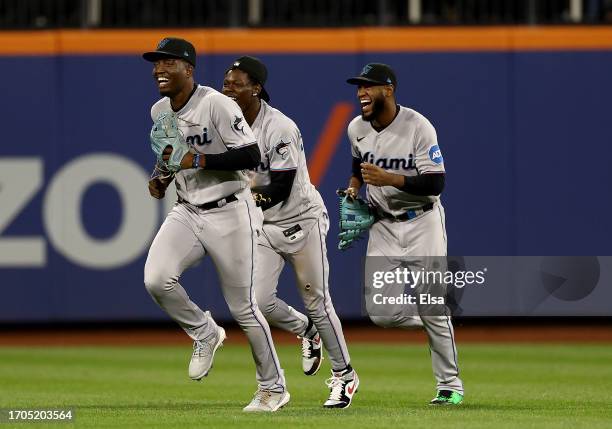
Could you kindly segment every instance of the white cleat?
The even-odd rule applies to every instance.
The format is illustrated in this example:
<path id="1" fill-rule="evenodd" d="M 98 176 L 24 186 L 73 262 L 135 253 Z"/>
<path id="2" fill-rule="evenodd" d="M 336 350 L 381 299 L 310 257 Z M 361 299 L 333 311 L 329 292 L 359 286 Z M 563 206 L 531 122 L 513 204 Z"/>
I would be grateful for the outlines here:
<path id="1" fill-rule="evenodd" d="M 305 337 L 299 337 L 302 341 L 302 366 L 304 374 L 308 376 L 315 375 L 319 370 L 322 364 L 323 359 L 322 352 L 322 341 L 318 332 L 310 338 Z"/>
<path id="2" fill-rule="evenodd" d="M 258 389 L 255 394 L 252 400 L 243 410 L 245 412 L 274 412 L 285 406 L 290 401 L 290 394 L 286 390 L 282 392 L 278 393 L 262 389 Z"/>
<path id="3" fill-rule="evenodd" d="M 330 389 L 330 395 L 328 399 L 324 404 L 324 408 L 348 408 L 351 404 L 353 397 L 357 393 L 359 385 L 359 379 L 355 371 L 353 370 L 343 375 L 336 374 L 332 370 L 332 377 L 326 380 L 326 384 Z"/>
<path id="4" fill-rule="evenodd" d="M 192 380 L 199 381 L 206 376 L 212 367 L 215 353 L 220 346 L 222 346 L 223 342 L 226 338 L 226 334 L 224 329 L 220 327 L 217 327 L 217 335 L 207 341 L 199 340 L 194 341 L 192 357 L 189 366 L 189 376 Z"/>

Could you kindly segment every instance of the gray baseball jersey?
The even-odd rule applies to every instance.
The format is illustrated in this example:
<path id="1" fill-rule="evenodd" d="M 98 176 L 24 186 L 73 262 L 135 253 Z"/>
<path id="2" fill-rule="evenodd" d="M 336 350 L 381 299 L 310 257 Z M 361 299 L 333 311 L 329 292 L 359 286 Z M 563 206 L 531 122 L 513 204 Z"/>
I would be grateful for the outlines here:
<path id="1" fill-rule="evenodd" d="M 285 390 L 284 373 L 280 366 L 268 325 L 254 298 L 254 283 L 259 265 L 256 241 L 261 232 L 263 217 L 260 209 L 256 207 L 251 195 L 246 171 L 214 171 L 203 169 L 185 169 L 176 174 L 177 193 L 183 201 L 175 204 L 157 234 L 150 248 L 145 266 L 145 286 L 153 298 L 185 331 L 193 340 L 209 340 L 215 336 L 217 325 L 210 315 L 195 304 L 178 281 L 184 270 L 195 265 L 207 254 L 211 257 L 217 269 L 224 297 L 233 316 L 247 335 L 256 365 L 256 374 L 260 388 L 276 391 Z M 237 104 L 212 88 L 199 86 L 185 105 L 177 113 L 180 130 L 193 151 L 208 154 L 222 153 L 231 149 L 255 143 L 255 139 Z M 170 99 L 164 98 L 156 103 L 150 111 L 154 121 L 161 112 L 170 110 Z M 223 200 L 216 208 L 198 207 L 204 203 L 209 203 Z M 226 203 L 223 198 L 236 195 L 237 201 Z"/>
<path id="2" fill-rule="evenodd" d="M 415 176 L 419 174 L 444 172 L 443 158 L 438 144 L 435 130 L 431 123 L 422 115 L 414 110 L 400 106 L 400 111 L 392 123 L 380 132 L 375 131 L 369 122 L 365 121 L 359 116 L 353 119 L 348 127 L 348 135 L 351 145 L 353 157 L 360 158 L 364 162 L 372 163 L 388 171 L 407 176 Z M 412 195 L 391 186 L 380 187 L 367 185 L 368 200 L 385 211 L 394 215 L 399 215 L 408 209 L 420 207 L 425 204 L 431 202 L 435 203 L 439 200 L 439 196 L 422 196 Z"/>
<path id="3" fill-rule="evenodd" d="M 252 126 L 262 154 L 262 162 L 252 178 L 256 186 L 270 184 L 270 171 L 297 170 L 289 197 L 284 201 L 264 211 L 263 234 L 258 238 L 259 268 L 255 283 L 257 302 L 270 324 L 300 336 L 305 335 L 308 322 L 307 317 L 288 305 L 277 296 L 278 279 L 286 261 L 295 269 L 298 290 L 308 313 L 320 335 L 331 361 L 334 370 L 342 370 L 350 364 L 350 358 L 339 319 L 332 304 L 328 286 L 329 267 L 325 240 L 329 226 L 329 219 L 322 198 L 310 181 L 301 134 L 295 122 L 262 100 L 260 111 Z"/>
<path id="4" fill-rule="evenodd" d="M 301 133 L 295 123 L 281 112 L 262 100 L 260 111 L 252 126 L 254 133 L 262 154 L 262 161 L 252 177 L 254 186 L 261 186 L 270 184 L 270 171 L 278 171 L 297 170 L 289 198 L 264 212 L 264 222 L 284 224 L 298 221 L 302 218 L 317 219 L 324 207 L 321 196 L 310 181 Z"/>
<path id="5" fill-rule="evenodd" d="M 187 103 L 177 113 L 179 129 L 194 152 L 206 154 L 216 154 L 256 143 L 255 138 L 240 109 L 235 102 L 212 88 L 200 85 L 195 91 Z M 196 205 L 218 200 L 248 187 L 248 171 L 215 171 L 203 169 L 188 169 L 179 171 L 175 177 L 177 193 L 182 199 Z M 165 97 L 154 104 L 151 110 L 151 116 L 154 122 L 160 113 L 171 110 L 169 98 Z"/>
<path id="6" fill-rule="evenodd" d="M 368 200 L 378 210 L 397 216 L 410 213 L 409 220 L 400 221 L 384 218 L 377 221 L 370 229 L 367 252 L 366 272 L 376 271 L 391 272 L 401 267 L 417 270 L 436 271 L 441 270 L 432 256 L 444 256 L 448 253 L 444 211 L 438 196 L 421 196 L 413 195 L 390 186 L 379 186 L 367 185 Z M 386 128 L 379 132 L 359 116 L 353 119 L 349 125 L 348 132 L 353 156 L 378 166 L 389 172 L 409 176 L 421 174 L 444 172 L 443 158 L 437 140 L 435 129 L 425 117 L 412 109 L 401 106 L 397 116 Z M 438 390 L 451 390 L 463 394 L 463 385 L 459 373 L 453 327 L 447 311 L 441 316 L 439 306 L 437 315 L 432 315 L 431 308 L 418 302 L 415 306 L 409 304 L 377 306 L 375 315 L 372 310 L 374 306 L 367 300 L 366 307 L 372 321 L 380 326 L 410 329 L 421 326 L 421 323 L 415 323 L 415 314 L 421 314 L 422 325 L 428 336 L 431 352 L 432 366 Z M 419 293 L 428 294 L 433 286 L 420 283 L 416 288 Z M 431 205 L 427 211 L 416 210 L 426 205 Z"/>

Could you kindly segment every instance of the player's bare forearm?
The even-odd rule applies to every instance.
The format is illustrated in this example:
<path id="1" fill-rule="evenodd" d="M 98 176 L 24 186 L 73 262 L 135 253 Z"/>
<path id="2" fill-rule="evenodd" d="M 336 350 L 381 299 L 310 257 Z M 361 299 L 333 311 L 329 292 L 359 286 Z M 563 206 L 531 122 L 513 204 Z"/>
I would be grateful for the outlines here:
<path id="1" fill-rule="evenodd" d="M 352 175 L 349 180 L 348 186 L 346 190 L 347 193 L 353 198 L 357 197 L 358 194 L 361 187 L 362 187 L 363 183 L 360 178 L 356 177 L 357 176 Z"/>
<path id="2" fill-rule="evenodd" d="M 361 164 L 361 172 L 364 182 L 369 185 L 378 186 L 393 186 L 400 189 L 404 184 L 404 176 L 397 174 L 388 172 L 381 168 L 373 164 L 365 162 Z"/>
<path id="3" fill-rule="evenodd" d="M 355 176 L 351 176 L 348 186 L 349 188 L 353 188 L 357 190 L 357 191 L 361 188 L 363 184 L 362 180 L 359 178 Z"/>
<path id="4" fill-rule="evenodd" d="M 148 189 L 151 196 L 157 199 L 161 199 L 164 198 L 166 190 L 169 185 L 173 180 L 174 176 L 169 177 L 171 178 L 166 179 L 162 179 L 158 177 L 150 179 L 148 183 Z"/>
<path id="5" fill-rule="evenodd" d="M 149 192 L 151 196 L 157 199 L 161 199 L 164 197 L 166 189 L 174 179 L 175 175 L 169 170 L 161 163 L 157 163 L 154 168 L 149 180 L 148 185 Z"/>

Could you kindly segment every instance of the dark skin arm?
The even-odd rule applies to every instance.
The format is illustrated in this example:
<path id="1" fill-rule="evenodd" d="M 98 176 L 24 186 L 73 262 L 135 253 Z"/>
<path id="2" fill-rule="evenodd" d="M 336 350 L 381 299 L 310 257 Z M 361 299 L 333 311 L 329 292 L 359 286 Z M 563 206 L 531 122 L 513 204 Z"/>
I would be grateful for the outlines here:
<path id="1" fill-rule="evenodd" d="M 344 191 L 353 199 L 357 197 L 360 189 L 362 187 L 363 183 L 359 178 L 355 176 L 351 176 L 349 180 L 348 188 Z"/>
<path id="2" fill-rule="evenodd" d="M 444 173 L 434 173 L 426 174 L 414 177 L 409 177 L 402 175 L 388 172 L 381 168 L 370 163 L 361 163 L 361 172 L 365 183 L 375 186 L 392 186 L 403 191 L 412 193 L 418 195 L 440 195 L 444 186 Z"/>
<path id="3" fill-rule="evenodd" d="M 164 196 L 167 188 L 174 179 L 174 174 L 170 173 L 164 166 L 157 163 L 155 166 L 150 178 L 148 182 L 148 186 L 149 192 L 151 196 L 157 199 L 162 199 Z"/>
<path id="4" fill-rule="evenodd" d="M 360 167 L 361 159 L 353 156 L 352 163 L 352 172 L 347 189 L 345 191 L 352 199 L 356 198 L 358 194 L 360 189 L 364 183 Z"/>
<path id="5" fill-rule="evenodd" d="M 376 186 L 393 186 L 399 189 L 404 185 L 404 176 L 397 174 L 388 172 L 381 168 L 373 164 L 363 162 L 365 163 L 361 163 L 361 172 L 365 183 Z"/>
<path id="6" fill-rule="evenodd" d="M 151 196 L 157 199 L 161 199 L 164 198 L 167 188 L 173 180 L 174 176 L 173 175 L 168 178 L 164 179 L 156 177 L 149 180 L 148 185 L 149 192 Z"/>

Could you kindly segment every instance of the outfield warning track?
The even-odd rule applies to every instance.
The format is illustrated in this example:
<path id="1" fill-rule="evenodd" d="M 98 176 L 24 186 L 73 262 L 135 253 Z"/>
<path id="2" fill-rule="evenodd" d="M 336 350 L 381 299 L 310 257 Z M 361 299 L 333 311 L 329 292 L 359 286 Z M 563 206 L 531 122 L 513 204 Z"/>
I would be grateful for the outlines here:
<path id="1" fill-rule="evenodd" d="M 72 328 L 68 329 L 7 329 L 0 330 L 0 346 L 57 346 L 102 345 L 127 346 L 152 345 L 185 345 L 190 343 L 190 339 L 179 328 L 147 329 L 135 328 L 107 329 L 101 328 L 81 330 Z M 550 326 L 530 326 L 456 326 L 456 338 L 458 343 L 612 343 L 612 325 Z M 345 328 L 346 342 L 393 343 L 427 343 L 427 337 L 423 331 L 408 331 L 396 329 L 384 329 L 373 326 L 360 326 L 354 327 L 349 325 Z M 231 327 L 227 329 L 228 335 L 227 344 L 246 344 L 246 337 L 240 329 Z M 273 328 L 274 341 L 279 344 L 292 344 L 298 341 L 295 336 Z"/>

